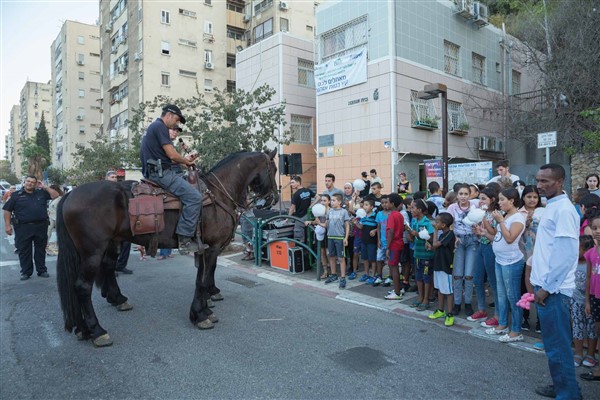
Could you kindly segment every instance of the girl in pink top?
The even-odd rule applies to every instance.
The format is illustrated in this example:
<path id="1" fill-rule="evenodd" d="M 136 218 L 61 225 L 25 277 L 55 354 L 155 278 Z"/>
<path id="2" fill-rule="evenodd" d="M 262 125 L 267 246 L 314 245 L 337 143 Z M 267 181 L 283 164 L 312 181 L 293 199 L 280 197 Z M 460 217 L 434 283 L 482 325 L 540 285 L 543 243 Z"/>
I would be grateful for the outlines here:
<path id="1" fill-rule="evenodd" d="M 584 257 L 587 263 L 586 289 L 585 294 L 585 309 L 586 315 L 591 315 L 595 322 L 596 333 L 600 333 L 600 212 L 588 220 L 596 245 L 585 253 Z M 586 380 L 600 380 L 600 369 L 597 369 L 587 374 L 582 374 L 581 377 Z"/>

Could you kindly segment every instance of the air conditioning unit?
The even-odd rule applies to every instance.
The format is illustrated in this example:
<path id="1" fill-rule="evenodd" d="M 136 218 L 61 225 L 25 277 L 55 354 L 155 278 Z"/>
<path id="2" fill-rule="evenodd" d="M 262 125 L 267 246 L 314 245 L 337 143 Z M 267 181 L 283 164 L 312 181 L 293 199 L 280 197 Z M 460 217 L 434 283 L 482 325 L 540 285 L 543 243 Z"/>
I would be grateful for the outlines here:
<path id="1" fill-rule="evenodd" d="M 289 8 L 288 4 L 285 2 L 281 1 L 279 4 L 279 8 L 282 10 L 288 10 Z"/>
<path id="2" fill-rule="evenodd" d="M 483 4 L 480 2 L 474 2 L 473 6 L 474 16 L 474 21 L 477 25 L 482 26 L 488 25 L 489 10 L 488 9 L 487 5 Z"/>
<path id="3" fill-rule="evenodd" d="M 111 46 L 111 52 L 112 54 L 116 54 L 117 52 L 117 45 L 113 45 L 115 46 Z"/>
<path id="4" fill-rule="evenodd" d="M 83 115 L 77 115 L 77 118 L 76 116 L 77 121 L 83 121 L 84 117 Z"/>
<path id="5" fill-rule="evenodd" d="M 76 61 L 78 65 L 82 66 L 84 65 L 84 61 L 82 60 L 78 60 Z"/>
<path id="6" fill-rule="evenodd" d="M 205 62 L 205 66 L 204 64 L 205 69 L 213 70 L 214 68 L 214 64 L 210 62 Z"/>
<path id="7" fill-rule="evenodd" d="M 473 0 L 454 0 L 456 12 L 457 14 L 466 19 L 470 19 L 474 18 Z"/>
<path id="8" fill-rule="evenodd" d="M 134 53 L 134 61 L 140 61 L 142 58 L 142 54 L 140 53 Z"/>
<path id="9" fill-rule="evenodd" d="M 105 27 L 105 32 L 109 33 L 110 32 L 112 31 L 113 27 L 112 21 L 111 23 L 107 23 Z"/>
<path id="10" fill-rule="evenodd" d="M 243 22 L 246 23 L 250 22 L 251 18 L 251 16 L 246 14 L 246 15 L 243 16 Z"/>

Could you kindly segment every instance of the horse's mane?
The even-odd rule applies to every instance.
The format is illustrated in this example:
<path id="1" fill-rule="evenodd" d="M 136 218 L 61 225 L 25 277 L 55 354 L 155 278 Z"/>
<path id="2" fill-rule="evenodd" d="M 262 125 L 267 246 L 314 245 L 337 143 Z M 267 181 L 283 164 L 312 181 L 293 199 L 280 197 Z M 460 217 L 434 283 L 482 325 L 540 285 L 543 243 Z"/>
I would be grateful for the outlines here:
<path id="1" fill-rule="evenodd" d="M 244 151 L 239 151 L 237 152 L 231 153 L 224 158 L 211 168 L 209 172 L 214 172 L 222 167 L 226 164 L 227 164 L 234 159 L 240 156 L 251 154 L 255 153 L 254 152 Z"/>

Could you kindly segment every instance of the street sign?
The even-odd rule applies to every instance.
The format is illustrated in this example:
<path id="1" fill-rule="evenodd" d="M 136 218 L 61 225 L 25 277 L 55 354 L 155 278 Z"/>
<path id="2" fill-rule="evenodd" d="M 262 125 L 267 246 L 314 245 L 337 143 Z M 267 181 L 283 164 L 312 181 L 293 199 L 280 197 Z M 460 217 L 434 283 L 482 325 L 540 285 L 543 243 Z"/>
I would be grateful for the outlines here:
<path id="1" fill-rule="evenodd" d="M 537 148 L 540 149 L 545 148 L 556 147 L 557 145 L 556 130 L 551 132 L 540 133 L 536 136 L 538 136 Z"/>

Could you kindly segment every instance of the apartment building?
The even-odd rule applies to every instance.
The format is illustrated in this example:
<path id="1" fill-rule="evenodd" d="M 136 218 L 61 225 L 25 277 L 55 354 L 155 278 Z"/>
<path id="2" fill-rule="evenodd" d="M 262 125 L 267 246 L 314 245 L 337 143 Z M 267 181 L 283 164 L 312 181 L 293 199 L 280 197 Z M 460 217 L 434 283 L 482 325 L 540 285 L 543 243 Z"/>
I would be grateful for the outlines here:
<path id="1" fill-rule="evenodd" d="M 103 132 L 111 138 L 121 137 L 131 139 L 133 135 L 129 133 L 126 123 L 140 103 L 153 100 L 158 95 L 168 96 L 174 99 L 203 95 L 210 96 L 213 88 L 233 90 L 235 85 L 236 52 L 247 45 L 244 39 L 244 2 L 238 0 L 216 1 L 207 0 L 194 2 L 152 2 L 137 0 L 100 0 L 100 8 L 102 64 L 102 90 Z M 154 110 L 147 122 L 158 116 L 160 110 Z"/>
<path id="2" fill-rule="evenodd" d="M 21 141 L 26 139 L 35 137 L 36 131 L 39 126 L 43 114 L 45 123 L 50 137 L 52 124 L 52 87 L 51 83 L 44 83 L 27 81 L 20 93 L 20 104 L 18 110 L 19 113 L 17 134 L 13 141 L 14 145 L 11 154 L 12 158 L 10 159 L 13 170 L 18 177 L 23 175 L 22 163 L 23 159 L 19 153 L 21 148 Z M 15 119 L 11 111 L 11 120 L 16 121 Z M 12 110 L 18 111 L 14 106 Z"/>
<path id="3" fill-rule="evenodd" d="M 439 98 L 424 100 L 417 95 L 428 83 L 440 83 L 447 86 L 448 110 L 448 146 L 450 163 L 500 159 L 524 152 L 506 141 L 502 111 L 488 106 L 503 100 L 512 93 L 528 92 L 536 88 L 536 76 L 520 64 L 517 55 L 510 53 L 509 42 L 515 40 L 487 23 L 487 8 L 479 2 L 442 0 L 422 2 L 341 1 L 321 5 L 317 10 L 317 48 L 315 74 L 317 89 L 317 127 L 318 177 L 332 171 L 340 181 L 353 181 L 363 171 L 375 168 L 383 180 L 385 192 L 394 191 L 399 172 L 406 172 L 415 189 L 425 189 L 424 160 L 440 158 L 442 154 L 441 105 Z"/>
<path id="4" fill-rule="evenodd" d="M 16 153 L 16 145 L 20 139 L 20 133 L 19 129 L 20 123 L 20 105 L 13 105 L 10 110 L 9 123 L 9 131 L 5 138 L 5 144 L 6 154 L 5 158 L 11 162 L 11 170 L 16 173 L 16 169 L 14 166 L 15 157 Z"/>
<path id="5" fill-rule="evenodd" d="M 72 154 L 76 151 L 76 145 L 88 143 L 95 138 L 101 127 L 101 111 L 100 46 L 99 27 L 74 21 L 65 21 L 51 47 L 51 74 L 55 92 L 52 107 L 53 124 L 51 129 L 52 159 L 53 167 L 66 169 L 74 167 L 74 158 Z"/>

